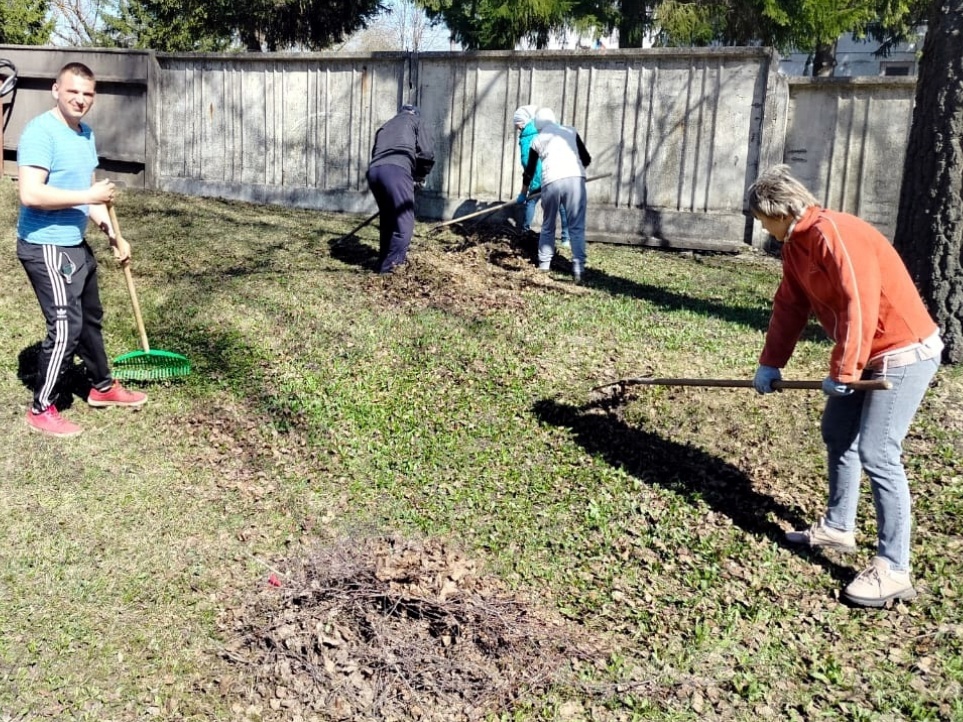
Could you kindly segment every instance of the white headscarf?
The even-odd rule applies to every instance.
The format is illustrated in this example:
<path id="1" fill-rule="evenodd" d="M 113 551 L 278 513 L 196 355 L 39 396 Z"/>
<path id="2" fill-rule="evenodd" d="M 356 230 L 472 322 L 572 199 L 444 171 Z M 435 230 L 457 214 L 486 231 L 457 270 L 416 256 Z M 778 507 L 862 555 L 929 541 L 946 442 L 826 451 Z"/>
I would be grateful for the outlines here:
<path id="1" fill-rule="evenodd" d="M 513 115 L 513 123 L 517 129 L 523 129 L 532 119 L 538 107 L 534 105 L 526 105 L 518 108 Z"/>
<path id="2" fill-rule="evenodd" d="M 557 122 L 554 112 L 549 108 L 539 108 L 535 114 L 534 119 L 536 129 L 540 131 L 547 126 L 552 124 L 556 124 Z"/>

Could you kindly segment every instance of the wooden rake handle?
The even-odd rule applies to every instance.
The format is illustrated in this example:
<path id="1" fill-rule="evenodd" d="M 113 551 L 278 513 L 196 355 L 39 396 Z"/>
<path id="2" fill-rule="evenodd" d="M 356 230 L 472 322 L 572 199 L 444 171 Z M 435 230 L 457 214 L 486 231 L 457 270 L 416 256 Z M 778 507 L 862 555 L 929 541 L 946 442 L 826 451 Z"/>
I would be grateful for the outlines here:
<path id="1" fill-rule="evenodd" d="M 338 243 L 343 242 L 354 235 L 378 218 L 380 211 L 377 211 L 360 224 L 346 234 L 338 238 L 336 242 Z"/>
<path id="2" fill-rule="evenodd" d="M 657 378 L 642 377 L 623 379 L 592 388 L 592 392 L 616 386 L 651 385 L 752 388 L 753 380 L 713 379 L 673 378 Z M 809 380 L 797 381 L 780 380 L 772 382 L 772 387 L 777 390 L 791 389 L 822 390 L 822 381 Z M 892 388 L 892 383 L 884 379 L 876 380 L 859 380 L 845 384 L 855 390 L 888 390 Z"/>
<path id="3" fill-rule="evenodd" d="M 517 205 L 517 200 L 513 200 L 493 206 L 456 218 L 436 224 L 428 230 L 433 231 L 449 225 L 462 222 L 476 217 L 492 213 L 498 210 L 506 208 L 510 206 Z M 586 183 L 605 178 L 610 177 L 612 173 L 599 175 L 585 178 Z M 528 199 L 538 198 L 542 190 L 531 193 L 528 197 Z"/>
<path id="4" fill-rule="evenodd" d="M 481 210 L 436 224 L 428 230 L 435 231 L 446 226 L 461 222 L 497 211 L 517 204 L 517 200 L 513 200 L 485 208 Z M 528 197 L 536 197 L 539 192 L 537 192 Z"/>
<path id="5" fill-rule="evenodd" d="M 130 260 L 129 258 L 121 263 L 124 273 L 128 292 L 130 296 L 143 351 L 146 353 L 150 353 L 150 347 L 134 283 L 130 266 Z M 121 232 L 119 223 L 113 203 L 109 202 L 106 205 L 115 236 L 119 238 L 123 237 Z"/>

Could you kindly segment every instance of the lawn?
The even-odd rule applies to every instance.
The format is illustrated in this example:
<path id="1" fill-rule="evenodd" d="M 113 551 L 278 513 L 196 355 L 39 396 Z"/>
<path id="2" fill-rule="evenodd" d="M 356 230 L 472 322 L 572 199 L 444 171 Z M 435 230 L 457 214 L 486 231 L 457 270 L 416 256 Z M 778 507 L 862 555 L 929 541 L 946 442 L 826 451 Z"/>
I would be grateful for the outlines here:
<path id="1" fill-rule="evenodd" d="M 0 405 L 5 442 L 0 463 L 0 720 L 307 720 L 392 718 L 364 660 L 347 659 L 344 623 L 319 618 L 314 651 L 332 651 L 311 679 L 293 678 L 279 630 L 314 598 L 334 559 L 379 557 L 402 547 L 413 567 L 445 571 L 438 589 L 422 579 L 401 620 L 420 625 L 416 611 L 470 598 L 464 578 L 498 591 L 481 610 L 524 610 L 516 619 L 541 620 L 559 669 L 525 678 L 508 664 L 498 698 L 485 696 L 477 680 L 448 708 L 418 695 L 438 679 L 411 683 L 395 720 L 963 720 L 963 535 L 963 371 L 941 368 L 904 446 L 915 501 L 914 568 L 920 599 L 885 610 L 854 609 L 838 600 L 839 589 L 873 556 L 875 531 L 868 489 L 861 503 L 858 554 L 812 553 L 786 547 L 781 533 L 821 514 L 825 492 L 820 392 L 792 391 L 760 397 L 749 389 L 641 386 L 621 397 L 601 396 L 592 388 L 626 376 L 750 379 L 763 338 L 779 263 L 758 253 L 718 256 L 591 244 L 587 284 L 573 286 L 562 263 L 548 276 L 538 274 L 515 244 L 509 227 L 431 231 L 420 222 L 407 269 L 384 278 L 370 272 L 378 243 L 375 224 L 344 240 L 359 217 L 126 190 L 117 206 L 152 347 L 186 355 L 194 369 L 186 380 L 131 384 L 151 394 L 143 411 L 92 409 L 76 394 L 63 413 L 86 429 L 80 437 L 54 440 L 29 431 L 22 420 L 30 398 L 26 379 L 44 324 L 15 252 L 16 189 L 9 178 L 0 185 L 0 206 L 8 252 L 1 257 Z M 97 236 L 108 352 L 112 358 L 140 347 L 123 275 Z M 813 326 L 783 376 L 821 380 L 830 346 Z M 368 702 L 310 704 L 334 667 Z M 450 664 L 468 644 L 463 632 L 445 641 Z M 66 379 L 81 393 L 79 373 Z"/>

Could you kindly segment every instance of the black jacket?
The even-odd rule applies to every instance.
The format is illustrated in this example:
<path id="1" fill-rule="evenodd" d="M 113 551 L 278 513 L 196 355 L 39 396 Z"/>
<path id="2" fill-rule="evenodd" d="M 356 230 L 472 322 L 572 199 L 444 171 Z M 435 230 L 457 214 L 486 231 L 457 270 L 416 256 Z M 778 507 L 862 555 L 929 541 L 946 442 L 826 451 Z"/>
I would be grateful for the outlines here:
<path id="1" fill-rule="evenodd" d="M 430 136 L 421 132 L 421 119 L 418 114 L 402 111 L 382 125 L 376 133 L 369 168 L 381 165 L 390 164 L 408 168 L 416 182 L 423 181 L 434 165 L 433 145 Z"/>

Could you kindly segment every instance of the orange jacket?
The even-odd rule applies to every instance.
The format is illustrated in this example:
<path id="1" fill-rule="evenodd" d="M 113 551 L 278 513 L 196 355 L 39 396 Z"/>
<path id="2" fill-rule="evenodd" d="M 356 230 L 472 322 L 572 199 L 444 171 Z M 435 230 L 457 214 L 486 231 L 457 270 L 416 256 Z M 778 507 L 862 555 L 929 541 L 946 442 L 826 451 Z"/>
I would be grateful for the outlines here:
<path id="1" fill-rule="evenodd" d="M 937 330 L 902 260 L 887 239 L 868 223 L 852 215 L 812 206 L 808 209 L 792 228 L 789 239 L 782 245 L 783 278 L 774 298 L 773 311 L 759 363 L 779 368 L 786 364 L 812 312 L 835 344 L 830 357 L 829 377 L 843 383 L 859 380 L 869 359 L 921 342 Z"/>

